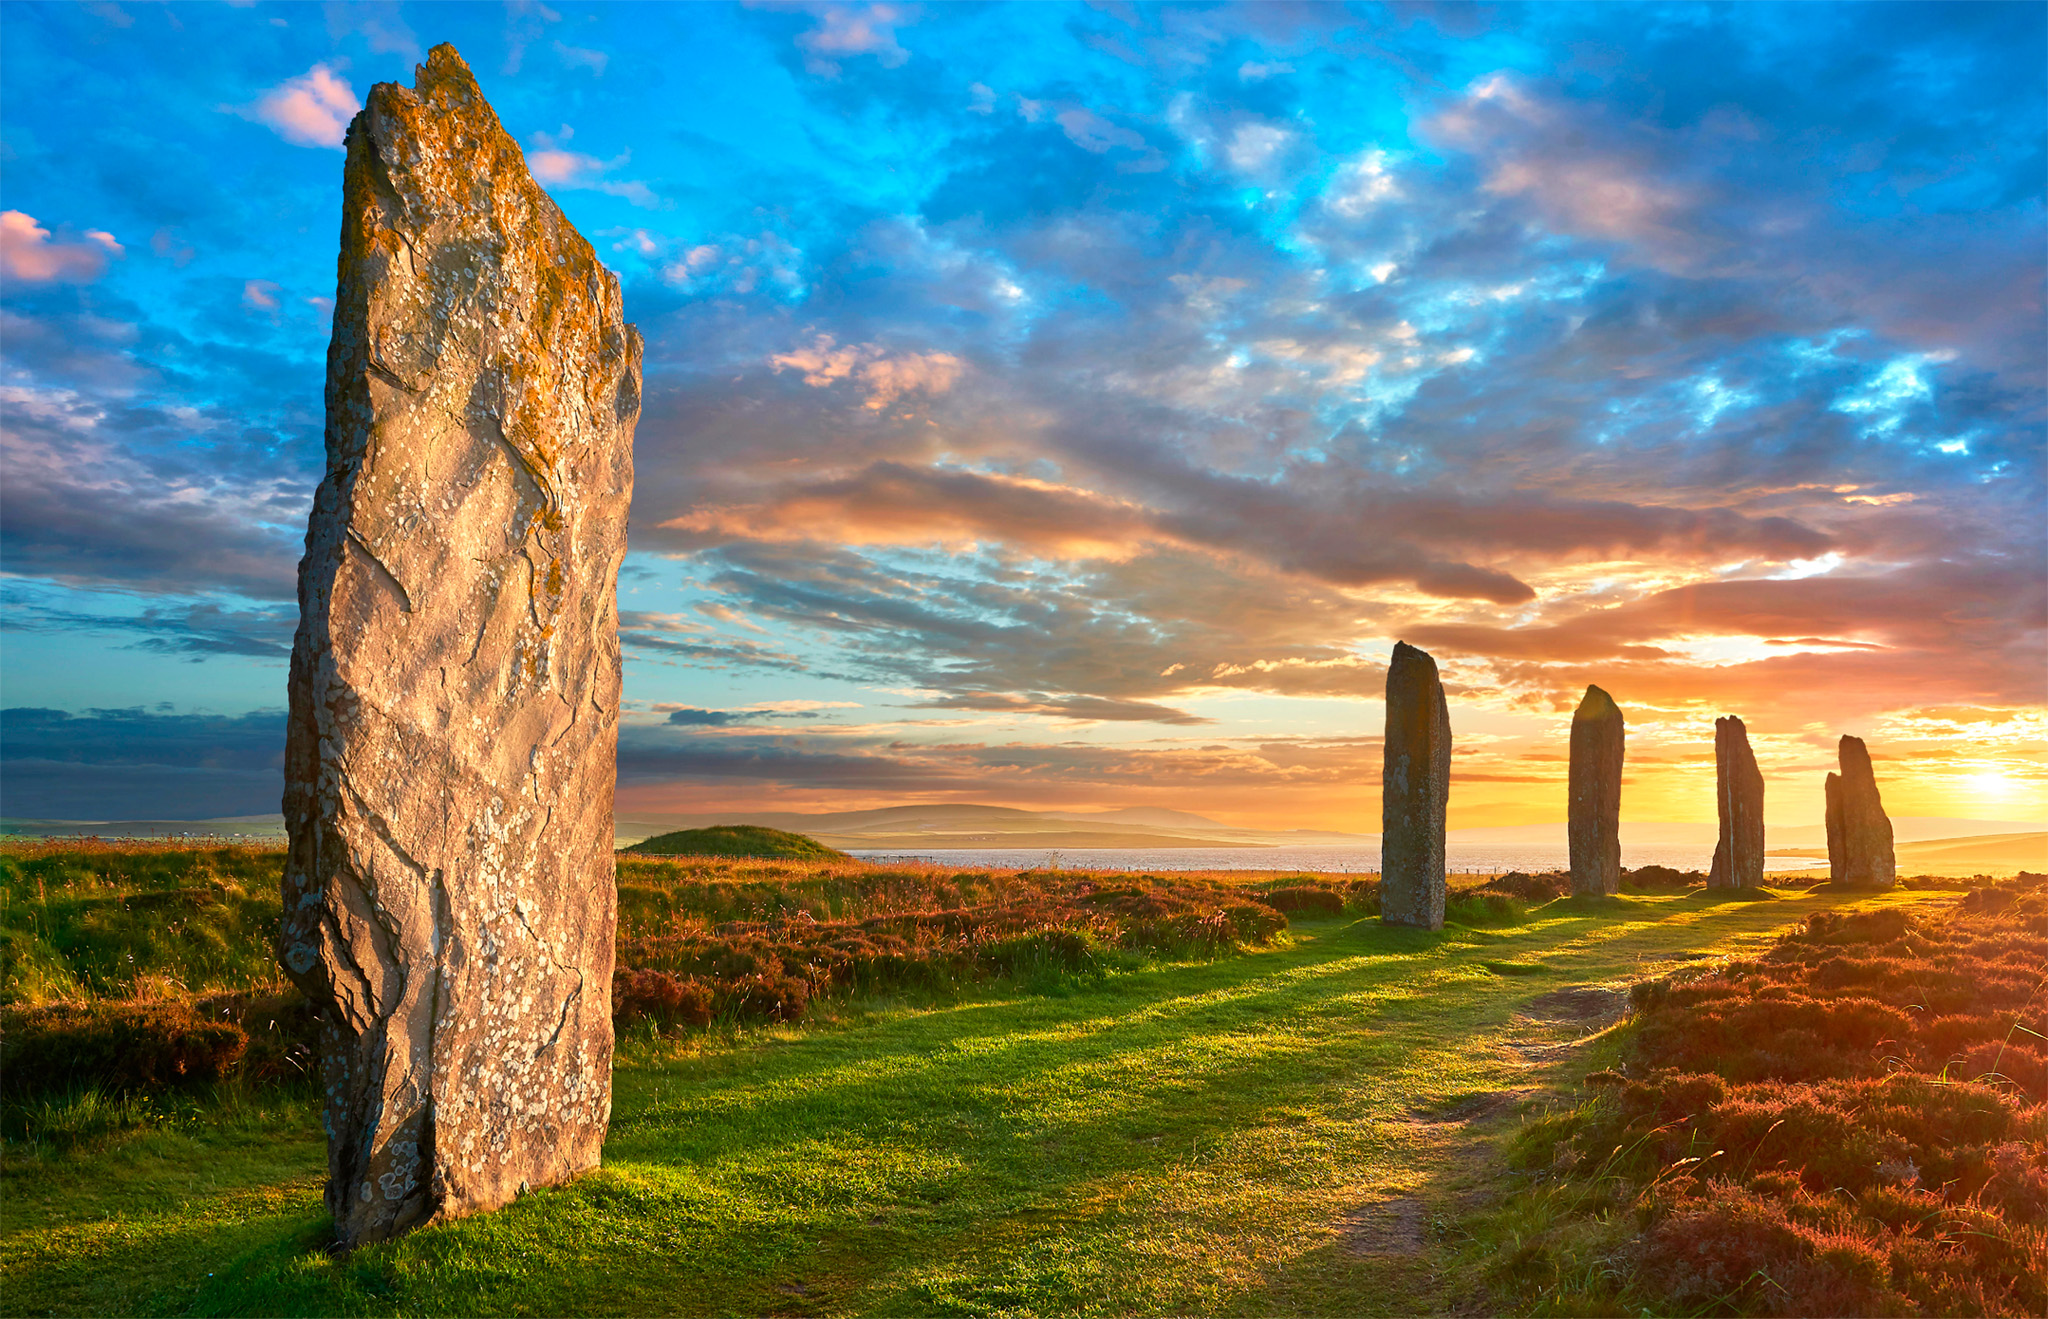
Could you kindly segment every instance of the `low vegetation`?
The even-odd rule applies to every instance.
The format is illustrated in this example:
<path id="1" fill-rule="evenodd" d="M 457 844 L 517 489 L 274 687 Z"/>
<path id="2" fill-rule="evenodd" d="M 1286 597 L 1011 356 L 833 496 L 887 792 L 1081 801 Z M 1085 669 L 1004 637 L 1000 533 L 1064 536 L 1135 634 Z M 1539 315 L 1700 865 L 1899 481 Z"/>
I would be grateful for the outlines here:
<path id="1" fill-rule="evenodd" d="M 1468 1159 L 1513 1112 L 1497 1105 L 1530 1083 L 1522 1008 L 1576 986 L 1614 984 L 1677 956 L 1757 950 L 1772 933 L 1816 910 L 1909 908 L 1949 898 L 1903 893 L 1725 903 L 1687 889 L 1590 907 L 1567 900 L 1532 906 L 1523 924 L 1401 931 L 1364 918 L 1349 897 L 1340 915 L 1300 914 L 1286 937 L 1215 959 L 1146 961 L 1044 984 L 999 977 L 943 994 L 883 993 L 816 1002 L 820 1023 L 735 1022 L 657 1034 L 643 1024 L 622 1031 L 604 1170 L 503 1209 L 339 1258 L 326 1254 L 317 1094 L 236 1082 L 105 1097 L 98 1115 L 72 1109 L 72 1130 L 97 1122 L 108 1135 L 74 1144 L 12 1143 L 0 1179 L 0 1305 L 10 1312 L 342 1314 L 612 1313 L 1403 1314 L 1494 1310 L 1456 1249 L 1461 1208 L 1485 1185 Z M 859 917 L 858 874 L 786 863 L 706 866 L 749 921 L 802 905 Z M 898 888 L 895 910 L 920 910 L 959 878 L 945 871 L 873 868 Z M 1245 895 L 1349 887 L 1345 877 L 1237 875 Z M 977 874 L 963 896 L 981 905 L 1021 877 Z"/>
<path id="2" fill-rule="evenodd" d="M 792 1021 L 804 1016 L 810 1001 L 830 995 L 949 991 L 977 981 L 1006 978 L 1042 985 L 1152 958 L 1205 958 L 1268 942 L 1286 927 L 1286 916 L 1219 881 L 1148 875 L 1116 878 L 1071 871 L 946 872 L 932 868 L 890 869 L 857 863 L 796 867 L 671 863 L 621 858 L 619 969 L 614 988 L 615 1015 L 621 1022 L 703 1026 L 717 1018 Z"/>
<path id="3" fill-rule="evenodd" d="M 1643 983 L 1615 1065 L 1585 1077 L 1593 1098 L 1531 1123 L 1513 1153 L 1535 1184 L 1509 1203 L 1496 1277 L 1513 1307 L 1555 1312 L 1811 1315 L 2048 1314 L 2048 876 L 2026 876 L 1967 892 L 1948 909 L 1816 912 L 1764 954 Z"/>
<path id="4" fill-rule="evenodd" d="M 1009 980 L 1043 990 L 1161 959 L 1204 959 L 1271 942 L 1288 925 L 1284 912 L 1215 877 L 1103 877 L 1075 871 L 949 872 L 926 866 L 884 868 L 833 856 L 783 861 L 620 855 L 620 936 L 612 1004 L 621 1030 L 651 1032 L 802 1020 L 822 1001 L 885 993 L 945 997 L 979 982 Z M 274 848 L 68 841 L 11 845 L 0 850 L 0 1127 L 11 1137 L 73 1141 L 169 1110 L 141 1098 L 299 1085 L 310 1080 L 318 1027 L 316 1012 L 278 972 L 273 947 L 282 853 Z"/>
<path id="5" fill-rule="evenodd" d="M 9 1140 L 0 1229 L 9 1311 L 363 1313 L 572 1311 L 1273 1312 L 2038 1313 L 2048 1204 L 2048 1041 L 2041 1041 L 2048 902 L 2038 879 L 1965 893 L 1801 894 L 1730 904 L 1681 873 L 1632 875 L 1621 899 L 1572 900 L 1560 874 L 1475 877 L 1454 889 L 1442 935 L 1380 926 L 1377 880 L 1361 876 L 964 871 L 804 859 L 620 856 L 619 1062 L 605 1172 L 342 1262 L 321 1254 L 319 1095 L 303 1078 L 311 1011 L 272 970 L 277 851 L 64 844 L 0 849 L 0 1101 Z M 1600 1053 L 1585 1095 L 1535 1116 L 1511 1147 L 1518 1188 L 1502 1208 L 1474 1211 L 1487 1133 L 1507 1124 L 1544 1048 L 1516 1006 L 1640 978 L 1642 965 L 1728 955 L 1640 990 L 1635 1020 L 1570 1054 Z"/>
<path id="6" fill-rule="evenodd" d="M 0 1004 L 186 996 L 198 992 L 259 992 L 284 988 L 273 945 L 280 912 L 279 885 L 283 852 L 269 847 L 65 840 L 0 844 Z"/>

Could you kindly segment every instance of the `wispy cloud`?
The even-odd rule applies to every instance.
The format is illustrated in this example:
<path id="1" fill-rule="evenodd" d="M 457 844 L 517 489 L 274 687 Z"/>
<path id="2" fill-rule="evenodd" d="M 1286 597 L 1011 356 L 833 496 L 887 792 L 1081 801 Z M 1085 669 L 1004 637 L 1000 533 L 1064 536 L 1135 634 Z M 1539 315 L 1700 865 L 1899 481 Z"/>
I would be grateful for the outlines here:
<path id="1" fill-rule="evenodd" d="M 879 411 L 908 394 L 938 395 L 949 391 L 960 376 L 965 364 L 954 354 L 941 352 L 891 354 L 875 344 L 839 345 L 831 334 L 820 334 L 809 346 L 770 356 L 770 362 L 777 372 L 787 369 L 797 370 L 806 385 L 822 388 L 843 380 L 857 381 L 865 394 L 864 407 Z"/>
<path id="2" fill-rule="evenodd" d="M 910 53 L 897 42 L 895 28 L 916 21 L 917 7 L 888 3 L 832 3 L 802 5 L 817 20 L 817 26 L 798 35 L 797 46 L 807 53 L 806 67 L 813 73 L 835 78 L 839 73 L 842 61 L 851 56 L 870 55 L 884 68 L 897 68 L 907 61 Z"/>
<path id="3" fill-rule="evenodd" d="M 536 180 L 549 187 L 590 190 L 621 198 L 638 207 L 658 209 L 663 202 L 647 184 L 641 181 L 608 177 L 631 161 L 631 152 L 625 151 L 608 161 L 567 149 L 566 145 L 574 136 L 573 129 L 565 125 L 556 133 L 537 132 L 533 135 L 534 149 L 528 153 L 528 164 Z"/>

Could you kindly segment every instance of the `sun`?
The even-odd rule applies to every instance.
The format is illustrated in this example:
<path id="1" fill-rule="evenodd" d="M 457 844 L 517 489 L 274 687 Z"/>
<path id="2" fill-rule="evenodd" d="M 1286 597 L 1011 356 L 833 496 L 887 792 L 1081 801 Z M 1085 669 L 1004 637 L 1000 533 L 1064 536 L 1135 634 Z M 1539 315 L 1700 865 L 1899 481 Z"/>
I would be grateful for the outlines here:
<path id="1" fill-rule="evenodd" d="M 1976 799 L 2002 799 L 2012 796 L 2017 789 L 2017 785 L 2005 772 L 1997 770 L 1985 770 L 1963 776 L 1962 783 L 1969 794 Z"/>

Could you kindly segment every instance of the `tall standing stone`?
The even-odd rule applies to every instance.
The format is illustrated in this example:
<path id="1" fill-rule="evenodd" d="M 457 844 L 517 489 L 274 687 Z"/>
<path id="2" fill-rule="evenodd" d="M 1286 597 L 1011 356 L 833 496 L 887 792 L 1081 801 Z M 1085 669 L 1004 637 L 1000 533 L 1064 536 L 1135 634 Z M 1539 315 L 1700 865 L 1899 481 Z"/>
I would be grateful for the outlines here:
<path id="1" fill-rule="evenodd" d="M 1824 815 L 1827 851 L 1831 880 L 1838 880 L 1846 873 L 1847 861 L 1843 846 L 1842 826 L 1841 779 L 1837 773 L 1828 773 L 1824 782 Z"/>
<path id="2" fill-rule="evenodd" d="M 1897 881 L 1893 829 L 1881 801 L 1870 756 L 1862 739 L 1843 735 L 1839 744 L 1840 775 L 1830 774 L 1826 780 L 1827 811 L 1826 815 L 1831 879 L 1838 882 L 1871 887 L 1889 887 Z"/>
<path id="3" fill-rule="evenodd" d="M 609 1117 L 615 912 L 613 808 L 620 671 L 615 586 L 625 549 L 642 344 L 623 319 L 619 283 L 533 179 L 460 56 L 444 44 L 417 71 L 414 88 L 379 83 L 348 130 L 337 294 L 326 386 L 326 470 L 315 497 L 299 579 L 301 618 L 292 657 L 284 808 L 290 839 L 284 882 L 283 964 L 325 1016 L 322 1064 L 331 1161 L 326 1200 L 345 1248 L 509 1201 L 525 1186 L 557 1182 L 597 1164 Z"/>
<path id="4" fill-rule="evenodd" d="M 1383 771 L 1383 812 L 1381 905 L 1383 922 L 1435 930 L 1442 927 L 1445 910 L 1445 829 L 1452 739 L 1445 698 L 1434 659 L 1423 651 L 1398 641 L 1388 670 Z"/>
<path id="5" fill-rule="evenodd" d="M 1572 890 L 1575 896 L 1601 896 L 1619 893 L 1620 855 L 1618 831 L 1619 801 L 1625 749 L 1624 716 L 1607 692 L 1590 684 L 1572 722 L 1570 742 L 1568 836 Z"/>
<path id="6" fill-rule="evenodd" d="M 1715 739 L 1719 836 L 1708 880 L 1709 888 L 1760 889 L 1764 870 L 1763 780 L 1741 720 L 1733 716 L 1717 719 Z"/>

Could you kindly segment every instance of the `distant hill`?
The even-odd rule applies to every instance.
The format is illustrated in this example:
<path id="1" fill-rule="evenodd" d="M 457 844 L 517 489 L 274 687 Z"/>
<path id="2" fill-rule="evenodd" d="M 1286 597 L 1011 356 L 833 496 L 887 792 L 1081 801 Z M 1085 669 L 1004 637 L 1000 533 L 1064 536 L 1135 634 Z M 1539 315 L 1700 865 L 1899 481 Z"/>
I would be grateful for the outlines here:
<path id="1" fill-rule="evenodd" d="M 1896 859 L 1901 872 L 1979 867 L 1988 872 L 2017 869 L 2048 871 L 2048 831 L 2031 833 L 2013 833 L 1904 842 L 1896 844 Z M 1774 848 L 1773 855 L 1810 857 L 1824 861 L 1828 853 L 1822 848 Z"/>
<path id="2" fill-rule="evenodd" d="M 1111 821 L 1136 825 L 1172 828 L 1202 828 L 1227 831 L 1230 827 L 1208 817 L 1190 812 L 1158 807 L 1133 807 L 1079 812 L 1046 811 L 1041 814 L 1051 818 L 1088 822 Z"/>
<path id="3" fill-rule="evenodd" d="M 820 859 L 846 859 L 846 854 L 825 846 L 806 836 L 777 829 L 745 825 L 723 825 L 669 832 L 643 841 L 621 850 L 635 854 Z"/>
<path id="4" fill-rule="evenodd" d="M 956 848 L 1100 849 L 1105 848 L 1267 847 L 1308 842 L 1371 844 L 1373 836 L 1322 832 L 1276 832 L 1229 827 L 1194 813 L 1147 807 L 1090 812 L 1044 812 L 984 805 L 948 804 L 894 806 L 862 811 L 817 813 L 771 812 L 729 812 L 717 816 L 622 812 L 616 823 L 621 839 L 721 823 L 741 823 L 802 833 L 836 848 L 887 851 L 915 851 Z"/>

